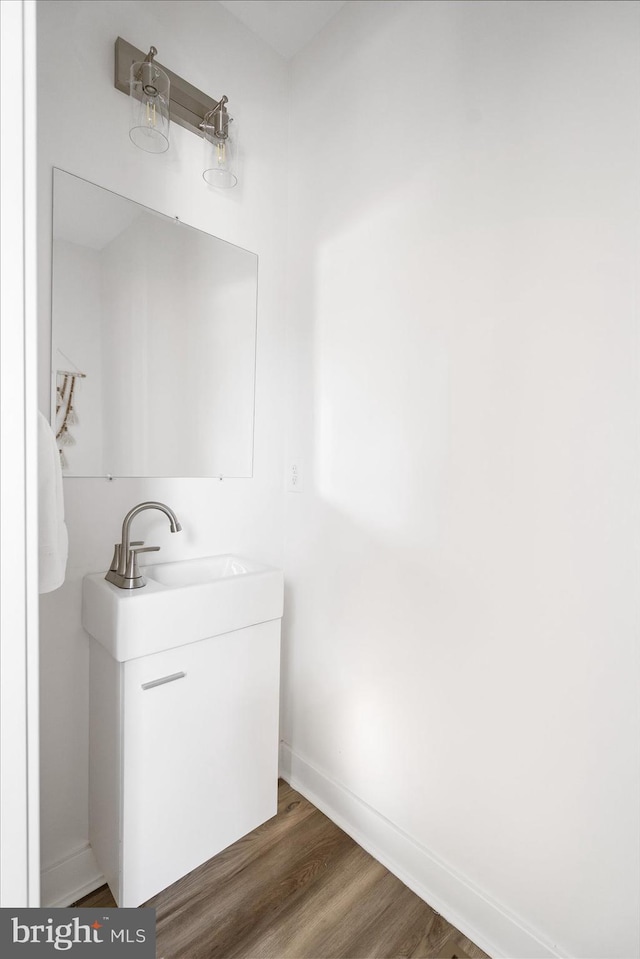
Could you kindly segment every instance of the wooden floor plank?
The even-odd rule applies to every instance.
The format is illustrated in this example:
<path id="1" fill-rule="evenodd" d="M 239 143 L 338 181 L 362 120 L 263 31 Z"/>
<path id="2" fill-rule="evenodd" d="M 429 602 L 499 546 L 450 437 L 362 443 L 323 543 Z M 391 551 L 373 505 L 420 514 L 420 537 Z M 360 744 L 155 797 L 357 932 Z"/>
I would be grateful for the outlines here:
<path id="1" fill-rule="evenodd" d="M 367 896 L 360 898 L 356 906 L 343 922 L 334 925 L 329 936 L 319 946 L 319 950 L 314 954 L 325 956 L 329 959 L 343 959 L 347 956 L 351 959 L 360 959 L 364 957 L 371 959 L 379 959 L 379 957 L 401 955 L 397 951 L 397 924 L 404 924 L 407 917 L 407 903 L 399 901 L 397 894 L 399 881 L 385 869 L 383 873 L 371 888 Z M 416 897 L 418 910 L 432 916 L 430 908 Z"/>
<path id="2" fill-rule="evenodd" d="M 486 959 L 487 955 L 447 922 L 295 790 L 281 780 L 279 786 L 278 815 L 144 904 L 157 908 L 157 955 L 167 959 L 373 959 Z M 77 902 L 78 906 L 116 906 L 107 886 Z"/>
<path id="3" fill-rule="evenodd" d="M 116 904 L 108 885 L 104 885 L 91 893 L 70 905 L 70 908 L 116 908 Z"/>
<path id="4" fill-rule="evenodd" d="M 162 954 L 167 957 L 185 955 L 198 959 L 201 955 L 213 958 L 229 956 L 252 931 L 264 929 L 290 901 L 301 900 L 329 861 L 339 856 L 349 839 L 338 831 L 331 833 L 327 830 L 328 819 L 314 809 L 312 814 L 294 825 L 274 844 L 267 830 L 264 835 L 265 847 L 255 845 L 256 856 L 248 866 L 229 875 L 220 875 L 215 858 L 200 873 L 193 889 L 178 889 L 177 884 L 146 903 L 157 908 L 157 936 Z"/>
<path id="5" fill-rule="evenodd" d="M 329 959 L 334 948 L 339 955 L 342 945 L 332 943 L 332 932 L 343 925 L 347 919 L 353 922 L 361 902 L 367 898 L 371 889 L 385 873 L 384 867 L 374 861 L 353 842 L 338 860 L 328 864 L 324 873 L 306 895 L 302 903 L 297 900 L 290 902 L 268 929 L 260 934 L 251 936 L 229 959 L 239 959 L 248 955 L 260 959 L 277 956 L 281 959 L 293 959 L 305 955 L 322 955 Z"/>

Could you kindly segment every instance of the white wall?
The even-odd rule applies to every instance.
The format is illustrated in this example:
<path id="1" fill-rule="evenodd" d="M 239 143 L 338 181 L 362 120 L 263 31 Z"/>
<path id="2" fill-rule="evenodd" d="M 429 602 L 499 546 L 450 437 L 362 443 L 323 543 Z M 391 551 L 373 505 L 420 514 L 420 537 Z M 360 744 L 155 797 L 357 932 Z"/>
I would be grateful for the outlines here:
<path id="1" fill-rule="evenodd" d="M 494 955 L 638 956 L 638 685 L 636 549 L 638 440 L 637 285 L 640 164 L 638 116 L 640 9 L 636 2 L 474 2 L 361 2 L 348 4 L 293 65 L 289 260 L 291 392 L 290 450 L 302 460 L 304 493 L 287 497 L 284 729 L 286 764 L 303 787 Z"/>
<path id="2" fill-rule="evenodd" d="M 253 480 L 164 480 L 160 481 L 65 479 L 65 495 L 70 551 L 67 580 L 62 589 L 42 597 L 41 662 L 42 684 L 42 846 L 45 904 L 63 903 L 96 877 L 87 849 L 88 647 L 80 622 L 81 579 L 86 572 L 106 569 L 126 510 L 136 503 L 151 498 L 167 502 L 180 518 L 184 532 L 172 537 L 163 516 L 151 513 L 139 518 L 136 535 L 162 547 L 161 560 L 234 550 L 281 566 L 282 528 L 282 346 L 282 308 L 286 139 L 275 153 L 269 133 L 273 116 L 283 116 L 288 92 L 286 64 L 217 4 L 135 2 L 96 0 L 85 2 L 49 0 L 38 5 L 40 249 L 40 407 L 47 412 L 49 400 L 51 169 L 54 165 L 260 254 L 255 456 Z M 159 50 L 158 60 L 215 98 L 227 94 L 232 112 L 243 125 L 244 157 L 240 185 L 227 196 L 212 192 L 201 179 L 202 145 L 199 137 L 174 126 L 170 151 L 158 157 L 137 150 L 128 139 L 129 100 L 113 87 L 113 45 L 118 34 L 145 51 L 153 43 Z"/>

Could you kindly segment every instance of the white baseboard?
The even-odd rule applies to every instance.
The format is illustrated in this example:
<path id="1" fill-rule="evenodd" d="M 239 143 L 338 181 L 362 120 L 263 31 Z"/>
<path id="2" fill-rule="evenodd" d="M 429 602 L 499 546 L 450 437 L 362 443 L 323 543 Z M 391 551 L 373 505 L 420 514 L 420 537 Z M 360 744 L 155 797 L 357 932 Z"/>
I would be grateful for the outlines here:
<path id="1" fill-rule="evenodd" d="M 288 744 L 280 742 L 280 775 L 436 911 L 494 959 L 567 959 L 566 955 L 531 931 L 514 915 L 444 863 L 345 787 L 292 751 Z"/>
<path id="2" fill-rule="evenodd" d="M 106 881 L 97 865 L 89 843 L 85 846 L 43 870 L 41 874 L 41 906 L 50 908 L 66 907 L 103 885 Z"/>

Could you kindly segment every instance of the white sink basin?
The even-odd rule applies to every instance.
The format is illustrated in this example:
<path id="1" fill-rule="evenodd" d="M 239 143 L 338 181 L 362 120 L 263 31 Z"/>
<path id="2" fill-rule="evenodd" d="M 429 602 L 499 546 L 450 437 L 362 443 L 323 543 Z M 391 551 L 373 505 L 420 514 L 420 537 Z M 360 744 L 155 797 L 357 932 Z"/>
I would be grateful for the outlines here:
<path id="1" fill-rule="evenodd" d="M 154 580 L 166 586 L 177 587 L 207 583 L 217 580 L 262 571 L 265 567 L 247 560 L 241 559 L 231 554 L 198 559 L 153 565 L 145 567 L 143 571 L 145 578 Z"/>
<path id="2" fill-rule="evenodd" d="M 144 587 L 132 590 L 121 589 L 105 581 L 103 573 L 85 575 L 83 583 L 82 624 L 88 633 L 101 643 L 116 660 L 122 662 L 282 617 L 283 609 L 283 574 L 280 570 L 232 555 L 217 556 L 146 566 L 140 569 L 147 581 Z"/>

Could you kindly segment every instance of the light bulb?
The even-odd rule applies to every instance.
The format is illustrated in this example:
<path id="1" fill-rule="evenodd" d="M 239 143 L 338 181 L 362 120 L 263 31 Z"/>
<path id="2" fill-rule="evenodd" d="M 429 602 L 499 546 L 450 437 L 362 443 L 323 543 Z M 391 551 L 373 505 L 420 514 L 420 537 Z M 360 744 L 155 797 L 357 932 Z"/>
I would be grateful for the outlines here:
<path id="1" fill-rule="evenodd" d="M 146 123 L 149 128 L 155 129 L 157 125 L 156 110 L 156 102 L 155 97 L 151 98 L 145 98 L 146 112 Z"/>

